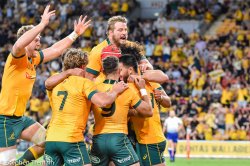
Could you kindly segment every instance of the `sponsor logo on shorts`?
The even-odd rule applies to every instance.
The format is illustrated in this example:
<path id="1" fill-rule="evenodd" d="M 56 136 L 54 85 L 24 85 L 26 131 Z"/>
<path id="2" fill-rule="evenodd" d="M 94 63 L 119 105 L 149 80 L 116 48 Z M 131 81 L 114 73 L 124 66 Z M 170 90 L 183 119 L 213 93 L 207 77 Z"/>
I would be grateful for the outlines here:
<path id="1" fill-rule="evenodd" d="M 118 159 L 119 164 L 120 163 L 123 163 L 131 160 L 131 156 L 130 155 L 127 157 L 122 159 Z"/>
<path id="2" fill-rule="evenodd" d="M 54 165 L 54 162 L 52 157 L 46 154 L 44 154 L 44 159 L 47 165 L 49 164 L 50 165 Z"/>
<path id="3" fill-rule="evenodd" d="M 14 140 L 15 138 L 14 132 L 13 132 L 8 139 L 9 140 Z"/>
<path id="4" fill-rule="evenodd" d="M 147 155 L 146 153 L 143 157 L 143 160 L 146 160 L 147 156 Z"/>
<path id="5" fill-rule="evenodd" d="M 100 159 L 96 156 L 90 155 L 91 162 L 95 164 L 96 164 L 100 163 Z"/>
<path id="6" fill-rule="evenodd" d="M 68 163 L 73 164 L 73 163 L 77 163 L 81 161 L 81 158 L 79 157 L 77 158 L 71 159 L 67 159 Z"/>

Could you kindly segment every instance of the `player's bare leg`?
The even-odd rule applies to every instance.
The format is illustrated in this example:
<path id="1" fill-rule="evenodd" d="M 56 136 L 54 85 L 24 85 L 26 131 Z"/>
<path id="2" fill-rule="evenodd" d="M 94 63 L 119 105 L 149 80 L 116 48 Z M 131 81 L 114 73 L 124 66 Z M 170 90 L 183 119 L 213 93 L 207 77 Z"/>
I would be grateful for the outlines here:
<path id="1" fill-rule="evenodd" d="M 38 159 L 40 157 L 44 154 L 45 138 L 46 131 L 44 127 L 40 124 L 37 122 L 30 126 L 21 133 L 21 139 L 34 143 L 36 145 L 34 145 L 27 150 L 16 162 L 18 166 L 22 166 L 26 165 L 34 160 Z M 24 162 L 25 161 L 27 162 Z"/>

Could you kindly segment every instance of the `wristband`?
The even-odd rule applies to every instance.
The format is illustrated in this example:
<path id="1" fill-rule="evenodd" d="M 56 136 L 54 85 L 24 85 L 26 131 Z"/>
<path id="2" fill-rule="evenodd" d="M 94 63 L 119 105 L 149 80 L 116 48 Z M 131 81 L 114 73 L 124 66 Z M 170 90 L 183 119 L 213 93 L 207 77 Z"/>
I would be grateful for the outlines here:
<path id="1" fill-rule="evenodd" d="M 75 41 L 77 39 L 78 35 L 74 30 L 70 35 L 67 36 L 73 41 Z"/>
<path id="2" fill-rule="evenodd" d="M 141 96 L 146 96 L 147 94 L 147 93 L 146 89 L 140 89 Z"/>

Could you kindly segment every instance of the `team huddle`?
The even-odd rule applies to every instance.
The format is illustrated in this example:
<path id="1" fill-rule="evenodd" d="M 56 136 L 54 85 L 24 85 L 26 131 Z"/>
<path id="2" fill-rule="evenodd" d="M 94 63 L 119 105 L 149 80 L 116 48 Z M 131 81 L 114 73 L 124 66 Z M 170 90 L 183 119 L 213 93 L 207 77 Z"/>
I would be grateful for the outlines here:
<path id="1" fill-rule="evenodd" d="M 18 39 L 14 45 L 5 65 L 2 84 L 2 90 L 0 96 L 0 165 L 26 165 L 42 156 L 48 166 L 67 165 L 65 166 L 99 165 L 103 166 L 110 165 L 142 165 L 146 166 L 157 165 L 165 165 L 163 153 L 166 146 L 166 140 L 162 128 L 159 111 L 160 105 L 164 107 L 171 107 L 170 99 L 163 89 L 160 84 L 168 81 L 168 77 L 161 70 L 155 70 L 143 54 L 143 48 L 140 44 L 126 40 L 128 36 L 127 21 L 125 17 L 119 16 L 112 17 L 108 20 L 107 31 L 107 39 L 93 48 L 89 55 L 79 49 L 70 48 L 72 43 L 89 27 L 91 21 L 87 21 L 87 17 L 80 16 L 79 20 L 74 22 L 74 30 L 71 34 L 44 50 L 40 50 L 40 34 L 48 24 L 55 11 L 49 11 L 50 6 L 46 6 L 40 24 L 33 26 L 23 26 L 18 32 Z M 26 109 L 26 105 L 31 95 L 36 76 L 36 68 L 39 64 L 47 62 L 59 57 L 62 56 L 63 71 L 51 76 L 45 81 L 45 85 L 52 110 L 52 116 L 47 130 L 41 125 L 30 118 L 23 115 Z M 93 143 L 90 150 L 86 147 L 83 134 L 91 111 L 94 115 L 95 122 L 93 130 Z M 16 161 L 16 139 L 21 139 L 35 143 Z M 134 133 L 135 137 L 130 140 Z"/>

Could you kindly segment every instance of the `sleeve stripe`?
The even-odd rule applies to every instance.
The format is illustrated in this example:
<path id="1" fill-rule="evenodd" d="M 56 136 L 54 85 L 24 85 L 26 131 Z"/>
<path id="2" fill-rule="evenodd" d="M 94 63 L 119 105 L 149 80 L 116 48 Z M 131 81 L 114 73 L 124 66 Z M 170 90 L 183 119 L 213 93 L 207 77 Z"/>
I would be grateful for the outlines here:
<path id="1" fill-rule="evenodd" d="M 88 96 L 88 100 L 91 100 L 91 98 L 94 97 L 92 96 L 98 92 L 95 90 L 91 92 Z"/>
<path id="2" fill-rule="evenodd" d="M 86 68 L 86 71 L 96 76 L 100 73 L 99 72 L 95 70 L 88 68 Z"/>
<path id="3" fill-rule="evenodd" d="M 16 59 L 19 59 L 25 56 L 26 54 L 16 57 L 18 56 L 16 56 L 12 53 L 11 52 L 12 57 Z"/>
<path id="4" fill-rule="evenodd" d="M 163 88 L 161 86 L 157 88 L 159 90 L 163 90 Z"/>
<path id="5" fill-rule="evenodd" d="M 132 107 L 135 109 L 141 104 L 142 100 L 141 99 Z"/>
<path id="6" fill-rule="evenodd" d="M 44 55 L 42 51 L 39 51 L 40 59 L 39 65 L 43 62 L 44 58 Z"/>

